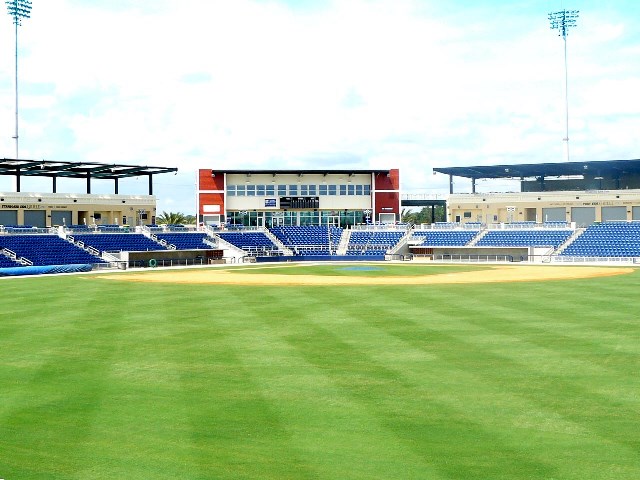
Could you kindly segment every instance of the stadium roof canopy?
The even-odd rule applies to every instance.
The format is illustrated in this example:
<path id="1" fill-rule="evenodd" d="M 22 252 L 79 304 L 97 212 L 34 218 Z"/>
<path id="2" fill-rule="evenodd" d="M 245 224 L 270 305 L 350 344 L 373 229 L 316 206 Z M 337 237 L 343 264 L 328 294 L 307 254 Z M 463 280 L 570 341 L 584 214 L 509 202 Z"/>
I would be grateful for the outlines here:
<path id="1" fill-rule="evenodd" d="M 450 178 L 455 177 L 471 178 L 475 189 L 475 180 L 479 179 L 532 178 L 543 179 L 549 177 L 557 177 L 586 176 L 590 177 L 599 176 L 615 179 L 619 179 L 627 174 L 635 174 L 640 173 L 640 159 L 631 160 L 617 160 L 597 161 L 529 164 L 503 165 L 461 167 L 433 168 L 434 173 L 448 174 Z M 452 193 L 453 184 L 450 180 L 450 193 Z"/>
<path id="2" fill-rule="evenodd" d="M 118 193 L 118 179 L 145 175 L 149 175 L 149 195 L 153 195 L 152 178 L 155 174 L 178 172 L 176 168 L 141 166 L 118 164 L 113 163 L 109 164 L 93 162 L 71 162 L 48 160 L 36 160 L 8 159 L 0 159 L 0 175 L 12 175 L 16 177 L 16 190 L 20 193 L 20 180 L 22 176 L 37 177 L 48 177 L 53 179 L 53 193 L 56 193 L 56 178 L 70 178 L 87 179 L 87 193 L 91 193 L 91 179 L 101 179 L 114 180 L 115 186 L 115 194 Z"/>
<path id="3" fill-rule="evenodd" d="M 432 171 L 454 176 L 477 179 L 520 178 L 543 177 L 558 177 L 591 174 L 595 175 L 620 176 L 626 173 L 640 173 L 640 159 L 634 160 L 620 160 L 550 163 L 482 166 L 436 168 Z"/>

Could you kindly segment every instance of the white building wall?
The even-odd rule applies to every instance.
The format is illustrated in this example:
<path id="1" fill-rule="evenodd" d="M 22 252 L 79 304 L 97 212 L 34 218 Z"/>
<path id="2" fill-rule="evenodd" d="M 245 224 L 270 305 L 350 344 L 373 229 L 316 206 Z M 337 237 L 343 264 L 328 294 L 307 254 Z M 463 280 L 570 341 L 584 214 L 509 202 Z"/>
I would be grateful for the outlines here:
<path id="1" fill-rule="evenodd" d="M 371 175 L 367 174 L 273 174 L 227 174 L 226 179 L 227 193 L 231 189 L 241 188 L 244 192 L 243 196 L 227 194 L 225 198 L 226 211 L 242 210 L 280 211 L 279 199 L 284 196 L 299 197 L 305 196 L 312 197 L 319 197 L 321 210 L 368 209 L 372 209 L 372 197 L 371 193 L 367 195 L 340 195 L 340 185 L 348 189 L 357 185 L 362 187 L 368 186 L 369 192 L 373 190 L 371 183 Z M 274 190 L 273 194 L 248 196 L 246 192 L 247 187 L 255 187 L 259 185 L 272 186 Z M 328 190 L 333 184 L 338 192 L 334 195 L 322 195 L 321 191 L 324 185 Z M 265 199 L 276 199 L 276 206 L 265 206 Z M 315 185 L 315 191 L 303 190 L 303 186 Z M 286 192 L 282 191 L 277 187 L 286 185 Z M 291 193 L 291 186 L 295 187 L 295 193 Z"/>
<path id="2" fill-rule="evenodd" d="M 126 223 L 132 225 L 151 223 L 156 214 L 156 197 L 152 195 L 81 194 L 61 193 L 50 193 L 0 192 L 0 211 L 17 211 L 17 223 L 24 224 L 24 213 L 31 211 L 44 211 L 47 225 L 51 226 L 52 212 L 71 212 L 72 224 L 92 223 L 103 224 L 121 224 Z M 144 212 L 147 217 L 144 221 L 140 219 L 140 212 Z M 94 218 L 99 214 L 99 219 Z"/>

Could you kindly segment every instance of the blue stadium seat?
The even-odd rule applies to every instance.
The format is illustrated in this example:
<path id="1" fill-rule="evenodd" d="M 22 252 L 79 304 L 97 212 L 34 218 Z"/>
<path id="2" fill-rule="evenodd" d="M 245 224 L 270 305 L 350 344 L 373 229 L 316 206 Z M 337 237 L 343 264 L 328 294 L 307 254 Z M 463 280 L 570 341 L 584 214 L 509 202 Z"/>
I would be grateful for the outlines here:
<path id="1" fill-rule="evenodd" d="M 145 236 L 141 234 L 131 233 L 94 233 L 92 234 L 87 234 L 73 235 L 76 242 L 81 242 L 102 252 L 139 251 L 148 251 L 167 250 L 165 247 Z"/>
<path id="2" fill-rule="evenodd" d="M 207 238 L 207 234 L 200 232 L 186 232 L 184 233 L 172 232 L 170 233 L 157 233 L 156 236 L 159 240 L 164 240 L 169 244 L 175 245 L 177 249 L 181 250 L 202 249 L 207 249 L 212 247 L 204 243 L 204 239 Z"/>
<path id="3" fill-rule="evenodd" d="M 335 254 L 343 232 L 343 228 L 332 226 L 279 226 L 270 229 L 271 233 L 288 248 L 298 255 L 328 255 Z"/>
<path id="4" fill-rule="evenodd" d="M 0 249 L 7 248 L 15 252 L 18 257 L 22 257 L 29 260 L 36 266 L 75 264 L 91 263 L 89 264 L 105 263 L 103 260 L 83 250 L 77 246 L 55 235 L 47 235 L 4 235 L 0 237 Z"/>
<path id="5" fill-rule="evenodd" d="M 220 232 L 216 234 L 223 240 L 245 251 L 250 254 L 262 256 L 276 254 L 280 251 L 278 248 L 265 233 L 253 231 L 230 231 L 225 232 Z"/>
<path id="6" fill-rule="evenodd" d="M 564 250 L 560 255 L 566 257 L 640 257 L 640 222 L 607 222 L 591 225 Z"/>

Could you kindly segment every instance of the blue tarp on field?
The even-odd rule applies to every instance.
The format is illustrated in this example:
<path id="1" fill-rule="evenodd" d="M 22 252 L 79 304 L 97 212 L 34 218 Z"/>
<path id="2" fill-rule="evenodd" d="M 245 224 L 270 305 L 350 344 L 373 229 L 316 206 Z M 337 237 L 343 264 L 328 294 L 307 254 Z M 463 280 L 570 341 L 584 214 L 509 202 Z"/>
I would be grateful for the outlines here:
<path id="1" fill-rule="evenodd" d="M 0 277 L 5 276 L 13 276 L 36 275 L 46 274 L 67 273 L 86 272 L 92 270 L 92 264 L 70 264 L 68 265 L 36 266 L 15 267 L 5 268 L 0 268 Z"/>

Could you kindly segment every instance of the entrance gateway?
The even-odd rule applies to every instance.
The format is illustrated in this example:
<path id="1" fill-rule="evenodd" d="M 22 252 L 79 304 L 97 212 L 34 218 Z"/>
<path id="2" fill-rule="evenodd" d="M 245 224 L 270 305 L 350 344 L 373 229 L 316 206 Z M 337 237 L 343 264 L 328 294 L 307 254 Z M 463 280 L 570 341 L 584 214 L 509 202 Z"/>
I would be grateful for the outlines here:
<path id="1" fill-rule="evenodd" d="M 326 225 L 331 226 L 339 227 L 340 225 L 340 217 L 337 215 L 333 215 L 326 217 L 327 223 L 326 221 Z"/>

